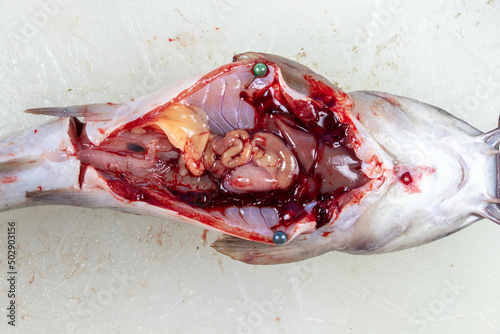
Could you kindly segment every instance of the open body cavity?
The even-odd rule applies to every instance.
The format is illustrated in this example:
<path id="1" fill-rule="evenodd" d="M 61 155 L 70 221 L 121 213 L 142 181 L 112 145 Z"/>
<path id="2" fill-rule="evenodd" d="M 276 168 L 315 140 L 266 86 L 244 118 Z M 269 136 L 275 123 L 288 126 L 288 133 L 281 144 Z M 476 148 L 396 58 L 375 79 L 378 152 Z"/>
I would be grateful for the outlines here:
<path id="1" fill-rule="evenodd" d="M 139 201 L 177 212 L 181 216 L 192 218 L 205 225 L 245 239 L 272 244 L 273 235 L 278 231 L 285 232 L 289 241 L 298 235 L 312 232 L 331 222 L 354 199 L 359 200 L 364 194 L 352 191 L 369 183 L 365 164 L 355 155 L 359 139 L 348 115 L 354 105 L 349 97 L 322 78 L 308 71 L 298 78 L 291 76 L 269 59 L 255 58 L 238 60 L 209 73 L 171 99 L 131 121 L 116 127 L 106 136 L 94 135 L 98 127 L 80 123 L 77 155 L 82 164 L 82 174 L 89 167 L 94 168 L 118 197 L 131 201 Z M 265 65 L 265 75 L 256 76 L 253 68 Z"/>

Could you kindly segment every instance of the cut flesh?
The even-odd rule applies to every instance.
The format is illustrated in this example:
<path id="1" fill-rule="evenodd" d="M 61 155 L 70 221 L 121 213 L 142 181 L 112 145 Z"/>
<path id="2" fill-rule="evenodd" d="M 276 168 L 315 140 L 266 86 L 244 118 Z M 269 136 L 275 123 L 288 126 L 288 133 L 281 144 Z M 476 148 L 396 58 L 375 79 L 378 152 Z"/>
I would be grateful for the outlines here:
<path id="1" fill-rule="evenodd" d="M 264 77 L 253 78 L 252 68 L 257 60 L 244 60 L 227 65 L 220 70 L 220 74 L 208 76 L 199 81 L 186 97 L 159 107 L 140 120 L 118 129 L 98 145 L 94 145 L 86 136 L 84 124 L 79 139 L 79 157 L 84 167 L 91 166 L 97 170 L 117 195 L 131 201 L 142 201 L 152 205 L 172 210 L 190 218 L 197 217 L 201 212 L 225 223 L 216 225 L 208 218 L 206 225 L 243 238 L 271 243 L 273 232 L 281 230 L 288 234 L 289 240 L 301 233 L 307 233 L 331 222 L 342 209 L 340 205 L 352 190 L 360 187 L 369 181 L 354 150 L 355 129 L 345 121 L 352 105 L 347 94 L 305 75 L 309 90 L 298 92 L 287 85 L 278 66 L 271 62 L 265 62 L 269 70 Z"/>

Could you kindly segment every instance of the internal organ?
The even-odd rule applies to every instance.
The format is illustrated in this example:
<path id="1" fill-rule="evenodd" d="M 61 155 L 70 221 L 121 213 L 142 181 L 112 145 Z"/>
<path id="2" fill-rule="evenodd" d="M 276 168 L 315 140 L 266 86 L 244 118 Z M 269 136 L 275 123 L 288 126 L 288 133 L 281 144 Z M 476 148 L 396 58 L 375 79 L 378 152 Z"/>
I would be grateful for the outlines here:
<path id="1" fill-rule="evenodd" d="M 98 146 L 91 144 L 82 131 L 80 149 L 80 159 L 85 164 L 91 165 L 104 175 L 120 195 L 133 200 L 143 200 L 161 206 L 174 198 L 195 207 L 209 210 L 213 215 L 259 225 L 263 222 L 270 228 L 279 224 L 287 226 L 299 220 L 310 226 L 320 226 L 332 218 L 324 203 L 331 204 L 337 198 L 366 183 L 368 179 L 361 170 L 362 164 L 351 148 L 346 133 L 350 128 L 339 121 L 336 115 L 319 101 L 307 98 L 297 102 L 290 96 L 285 96 L 277 82 L 274 68 L 270 65 L 268 75 L 254 79 L 250 66 L 238 66 L 214 79 L 184 99 L 160 109 L 156 116 L 129 129 L 121 129 Z"/>
<path id="2" fill-rule="evenodd" d="M 205 167 L 220 178 L 224 176 L 223 185 L 226 190 L 236 193 L 261 192 L 282 189 L 288 189 L 298 175 L 298 166 L 297 161 L 292 152 L 279 137 L 271 133 L 263 132 L 257 132 L 251 137 L 245 130 L 236 130 L 230 132 L 222 138 L 214 138 L 205 158 Z"/>

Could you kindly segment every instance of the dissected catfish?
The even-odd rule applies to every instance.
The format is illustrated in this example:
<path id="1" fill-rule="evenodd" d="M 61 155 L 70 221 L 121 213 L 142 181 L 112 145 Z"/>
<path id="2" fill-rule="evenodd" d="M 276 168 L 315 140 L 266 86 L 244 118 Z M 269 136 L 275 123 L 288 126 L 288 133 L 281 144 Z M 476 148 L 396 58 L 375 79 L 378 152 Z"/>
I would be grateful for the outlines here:
<path id="1" fill-rule="evenodd" d="M 424 244 L 451 234 L 484 217 L 500 223 L 496 194 L 496 157 L 500 133 L 498 129 L 485 134 L 438 108 L 410 99 L 384 93 L 361 91 L 346 94 L 326 79 L 302 65 L 278 56 L 259 53 L 246 53 L 235 56 L 232 63 L 147 96 L 119 104 L 108 103 L 58 108 L 28 109 L 30 113 L 58 116 L 54 121 L 0 140 L 0 211 L 31 205 L 56 204 L 112 209 L 189 223 L 225 233 L 212 245 L 215 249 L 237 260 L 257 264 L 272 264 L 298 261 L 335 250 L 358 254 L 388 252 Z"/>

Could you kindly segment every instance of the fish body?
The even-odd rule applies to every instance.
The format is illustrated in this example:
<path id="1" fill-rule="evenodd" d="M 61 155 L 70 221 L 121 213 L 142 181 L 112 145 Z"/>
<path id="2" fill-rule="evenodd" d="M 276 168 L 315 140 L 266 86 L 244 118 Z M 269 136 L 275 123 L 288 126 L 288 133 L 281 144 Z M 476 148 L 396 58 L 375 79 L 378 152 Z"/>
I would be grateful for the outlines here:
<path id="1" fill-rule="evenodd" d="M 297 261 L 335 250 L 358 254 L 382 253 L 421 245 L 451 234 L 485 217 L 499 223 L 496 193 L 496 149 L 500 136 L 498 129 L 485 134 L 436 107 L 410 99 L 377 92 L 359 92 L 345 93 L 326 79 L 300 64 L 274 55 L 248 53 L 235 56 L 234 61 L 215 70 L 126 103 L 31 109 L 27 112 L 58 116 L 55 121 L 0 140 L 0 211 L 32 205 L 58 204 L 106 208 L 193 224 L 227 234 L 212 244 L 215 249 L 235 259 L 254 264 L 271 264 Z"/>

